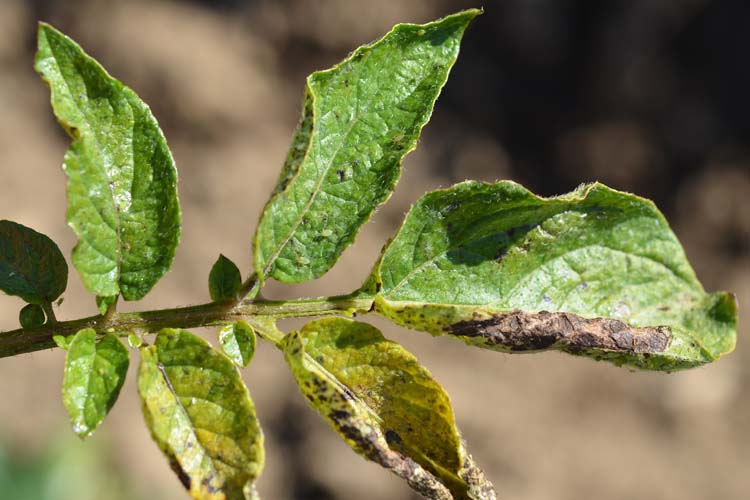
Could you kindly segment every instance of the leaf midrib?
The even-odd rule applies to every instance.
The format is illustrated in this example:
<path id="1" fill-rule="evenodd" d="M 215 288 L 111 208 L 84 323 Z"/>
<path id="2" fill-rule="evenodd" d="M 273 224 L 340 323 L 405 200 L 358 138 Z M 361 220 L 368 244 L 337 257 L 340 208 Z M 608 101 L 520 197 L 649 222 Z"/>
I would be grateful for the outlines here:
<path id="1" fill-rule="evenodd" d="M 214 466 L 212 462 L 213 458 L 195 432 L 196 428 L 186 409 L 182 404 L 179 397 L 174 388 L 171 382 L 164 366 L 159 359 L 158 351 L 154 350 L 153 356 L 156 358 L 153 361 L 163 380 L 169 392 L 172 396 L 178 409 L 189 423 L 191 433 L 204 455 L 210 459 L 208 463 L 211 470 L 214 475 L 220 476 L 219 472 Z M 175 414 L 170 415 L 170 423 L 169 428 L 174 429 Z M 191 476 L 190 481 L 192 488 L 193 479 Z"/>
<path id="2" fill-rule="evenodd" d="M 122 244 L 122 239 L 121 235 L 122 225 L 119 210 L 115 201 L 115 195 L 113 186 L 114 182 L 105 168 L 101 164 L 100 166 L 110 182 L 107 182 L 107 189 L 110 195 L 115 222 L 114 229 L 117 243 L 115 249 L 116 252 L 115 261 L 117 272 L 117 286 L 119 292 L 120 290 L 120 283 L 122 260 L 121 250 Z M 91 137 L 92 135 L 98 151 L 104 151 L 97 135 L 93 130 L 92 124 L 89 120 L 88 115 L 75 97 L 68 81 L 58 62 L 58 58 L 55 49 L 54 44 L 50 43 L 49 37 L 45 34 L 47 45 L 50 49 L 51 56 L 72 101 L 81 115 Z M 126 96 L 125 101 L 133 113 L 133 127 L 128 129 L 132 132 L 130 138 L 131 145 L 133 148 L 134 140 L 135 112 L 129 100 Z M 105 78 L 109 79 L 110 83 L 114 80 L 95 60 L 90 61 L 104 73 Z M 101 251 L 93 245 L 87 240 L 87 244 L 100 254 L 103 255 Z M 106 226 L 106 220 L 97 209 L 101 220 Z M 83 144 L 82 138 L 74 138 L 74 142 Z M 92 59 L 82 52 L 81 57 L 85 59 Z M 134 153 L 131 157 L 131 162 L 135 167 Z M 104 157 L 110 155 L 102 153 Z M 90 186 L 87 182 L 85 186 Z M 116 82 L 114 86 L 118 86 Z M 109 98 L 107 102 L 111 102 Z"/>
<path id="3" fill-rule="evenodd" d="M 263 270 L 263 275 L 266 276 L 293 236 L 296 232 L 304 217 L 316 198 L 327 175 L 355 126 L 359 121 L 359 107 L 357 104 L 355 114 L 347 130 L 343 135 L 340 143 L 334 151 L 327 166 L 325 166 L 322 174 L 316 182 L 312 193 L 300 212 L 298 216 L 287 234 L 270 257 L 266 266 Z M 316 102 L 318 97 L 311 87 L 310 91 L 313 101 L 313 110 L 312 133 L 313 137 L 308 144 L 308 147 L 295 175 L 288 183 L 286 189 L 276 195 L 274 202 L 298 179 L 309 157 L 310 151 L 314 148 L 319 149 L 319 144 L 320 138 L 317 132 L 316 121 Z M 357 82 L 354 93 L 358 95 L 359 85 L 359 79 L 356 79 Z"/>
<path id="4" fill-rule="evenodd" d="M 353 396 L 352 401 L 360 405 L 365 410 L 366 414 L 372 417 L 378 425 L 380 433 L 384 425 L 384 420 L 365 402 L 350 388 L 342 382 L 332 373 L 324 367 L 305 351 L 303 346 L 302 354 L 306 359 L 319 369 L 319 373 L 336 387 L 341 387 L 345 388 L 347 393 Z M 435 470 L 443 472 L 445 476 L 452 476 L 457 478 L 461 481 L 464 481 L 460 477 L 457 472 L 452 472 L 425 455 L 425 453 L 417 448 L 410 448 L 413 454 L 417 454 L 426 462 L 432 465 Z M 440 483 L 447 487 L 441 480 Z M 301 338 L 299 343 L 302 345 Z"/>
<path id="5" fill-rule="evenodd" d="M 498 231 L 492 233 L 478 238 L 470 239 L 471 237 L 459 241 L 447 247 L 442 251 L 425 260 L 413 268 L 394 286 L 389 289 L 386 294 L 380 292 L 381 296 L 386 299 L 391 294 L 407 283 L 411 277 L 423 271 L 426 266 L 434 262 L 448 253 L 472 242 L 490 237 Z M 553 260 L 564 256 L 573 251 L 577 251 L 586 248 L 595 247 L 599 247 L 607 249 L 611 251 L 623 253 L 627 255 L 646 259 L 658 264 L 687 285 L 690 288 L 694 288 L 695 284 L 663 262 L 661 262 L 653 257 L 646 255 L 630 253 L 620 249 L 617 249 L 598 243 L 580 246 L 574 249 L 557 256 L 553 259 L 546 260 L 528 272 L 523 274 L 522 277 L 527 276 Z M 577 211 L 577 208 L 568 206 L 542 219 L 533 226 L 538 227 L 546 221 L 553 217 L 569 211 Z M 513 208 L 499 210 L 493 214 L 493 216 L 504 212 L 516 209 L 520 207 L 511 207 Z M 378 278 L 382 281 L 380 274 L 382 264 L 382 260 L 378 265 Z"/>

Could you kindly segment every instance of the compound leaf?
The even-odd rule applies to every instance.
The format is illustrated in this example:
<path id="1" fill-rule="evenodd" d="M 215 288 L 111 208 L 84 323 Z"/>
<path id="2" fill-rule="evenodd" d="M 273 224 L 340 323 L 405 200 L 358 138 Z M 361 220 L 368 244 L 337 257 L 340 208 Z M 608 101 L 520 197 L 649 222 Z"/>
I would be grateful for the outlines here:
<path id="1" fill-rule="evenodd" d="M 256 334 L 252 327 L 245 321 L 238 321 L 233 324 L 223 327 L 219 332 L 219 342 L 224 353 L 239 367 L 247 367 L 249 364 L 254 354 L 256 346 Z"/>
<path id="2" fill-rule="evenodd" d="M 243 500 L 251 494 L 254 482 L 262 470 L 264 459 L 263 438 L 252 401 L 236 367 L 224 356 L 213 349 L 207 342 L 185 330 L 164 329 L 157 335 L 154 345 L 141 349 L 142 356 L 138 384 L 145 419 L 154 439 L 193 498 L 204 500 Z"/>
<path id="3" fill-rule="evenodd" d="M 375 310 L 399 324 L 436 334 L 452 334 L 471 344 L 507 352 L 552 348 L 647 369 L 672 370 L 710 362 L 735 348 L 737 307 L 734 297 L 724 292 L 707 294 L 698 281 L 675 235 L 653 202 L 597 184 L 585 185 L 566 195 L 543 199 L 511 181 L 492 183 L 467 182 L 427 194 L 414 205 L 394 239 L 386 246 L 365 290 L 375 294 Z"/>
<path id="4" fill-rule="evenodd" d="M 95 330 L 88 328 L 78 332 L 68 344 L 63 381 L 63 401 L 69 413 L 73 426 L 73 430 L 82 438 L 89 437 L 104 419 L 118 398 L 121 388 L 126 377 L 129 364 L 129 354 L 127 349 L 115 335 L 107 334 L 98 342 Z"/>
<path id="5" fill-rule="evenodd" d="M 468 10 L 425 25 L 399 24 L 377 42 L 358 48 L 350 57 L 331 69 L 314 73 L 308 77 L 302 116 L 276 188 L 263 213 L 254 238 L 256 271 L 262 280 L 266 274 L 282 282 L 299 282 L 319 277 L 332 267 L 341 253 L 354 239 L 361 225 L 367 221 L 376 207 L 389 197 L 399 177 L 402 158 L 415 147 L 421 130 L 429 118 L 435 101 L 457 56 L 461 39 L 467 25 L 480 11 Z"/>
<path id="6" fill-rule="evenodd" d="M 52 106 L 57 119 L 73 140 L 65 156 L 63 167 L 67 176 L 68 222 L 79 238 L 71 258 L 89 292 L 111 298 L 121 293 L 126 300 L 141 299 L 170 268 L 180 236 L 180 211 L 177 193 L 177 171 L 165 139 L 149 108 L 132 90 L 113 78 L 75 42 L 49 25 L 40 23 L 35 68 L 50 87 Z"/>
<path id="7" fill-rule="evenodd" d="M 0 290 L 10 295 L 18 296 L 27 302 L 34 304 L 50 303 L 58 298 L 64 291 L 67 285 L 68 268 L 64 258 L 57 245 L 48 237 L 20 224 L 3 219 L 0 223 Z"/>
<path id="8" fill-rule="evenodd" d="M 241 274 L 236 264 L 221 254 L 210 270 L 209 279 L 209 292 L 210 296 L 213 301 L 225 301 L 235 299 L 238 292 L 241 286 Z"/>
<path id="9" fill-rule="evenodd" d="M 354 450 L 405 479 L 411 487 L 428 498 L 447 499 L 495 499 L 494 489 L 465 451 L 456 427 L 448 395 L 414 356 L 397 343 L 386 340 L 374 326 L 342 318 L 326 318 L 310 322 L 301 329 L 286 336 L 282 344 L 286 359 L 304 396 Z"/>

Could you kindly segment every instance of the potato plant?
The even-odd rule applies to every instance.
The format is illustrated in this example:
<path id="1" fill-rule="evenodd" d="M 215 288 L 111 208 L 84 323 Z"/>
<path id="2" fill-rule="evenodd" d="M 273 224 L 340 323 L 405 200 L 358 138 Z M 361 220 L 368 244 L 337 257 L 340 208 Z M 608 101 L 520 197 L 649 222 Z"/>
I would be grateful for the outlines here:
<path id="1" fill-rule="evenodd" d="M 169 269 L 180 239 L 181 219 L 175 162 L 150 107 L 67 37 L 48 24 L 40 23 L 35 68 L 50 88 L 53 113 L 73 140 L 62 162 L 67 179 L 67 221 L 78 238 L 71 260 L 86 288 L 95 298 L 100 315 L 59 322 L 53 310 L 69 279 L 66 261 L 54 241 L 11 220 L 0 222 L 0 289 L 29 303 L 20 312 L 21 329 L 0 333 L 0 357 L 59 347 L 67 350 L 61 394 L 75 433 L 84 438 L 95 432 L 119 397 L 133 351 L 140 356 L 137 386 L 147 427 L 187 491 L 195 499 L 258 499 L 255 483 L 264 465 L 263 434 L 250 395 L 238 371 L 252 361 L 257 336 L 281 350 L 303 396 L 353 450 L 404 479 L 410 487 L 429 499 L 495 499 L 495 489 L 465 448 L 447 393 L 411 353 L 369 324 L 351 318 L 375 313 L 410 329 L 452 337 L 471 346 L 509 353 L 556 350 L 644 370 L 675 371 L 711 363 L 735 348 L 737 305 L 732 294 L 705 292 L 662 213 L 648 200 L 594 182 L 557 197 L 543 198 L 512 182 L 465 182 L 426 194 L 414 204 L 359 290 L 339 296 L 268 301 L 259 294 L 267 280 L 296 284 L 326 274 L 379 205 L 388 200 L 400 175 L 402 158 L 413 149 L 457 57 L 464 30 L 481 11 L 467 10 L 424 25 L 399 24 L 377 42 L 360 47 L 334 68 L 313 73 L 307 79 L 301 116 L 281 173 L 257 224 L 252 246 L 254 270 L 243 277 L 235 264 L 221 254 L 208 275 L 208 303 L 189 307 L 126 313 L 117 312 L 118 300 L 134 301 L 143 298 Z M 216 325 L 220 351 L 187 329 Z M 317 317 L 296 331 L 282 333 L 276 322 L 291 317 Z"/>

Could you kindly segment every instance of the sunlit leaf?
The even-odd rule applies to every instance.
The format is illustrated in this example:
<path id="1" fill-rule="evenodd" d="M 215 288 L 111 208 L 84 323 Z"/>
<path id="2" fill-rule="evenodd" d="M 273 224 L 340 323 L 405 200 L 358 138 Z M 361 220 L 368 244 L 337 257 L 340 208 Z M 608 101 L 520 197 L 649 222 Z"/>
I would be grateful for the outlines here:
<path id="1" fill-rule="evenodd" d="M 96 302 L 97 308 L 102 315 L 106 314 L 117 301 L 118 297 L 119 296 L 115 295 L 113 296 L 96 296 Z"/>
<path id="2" fill-rule="evenodd" d="M 0 223 L 0 290 L 8 294 L 20 297 L 28 303 L 39 304 L 56 300 L 66 289 L 68 268 L 64 258 L 57 245 L 48 237 L 20 224 L 3 219 Z"/>
<path id="3" fill-rule="evenodd" d="M 55 344 L 60 348 L 64 350 L 68 349 L 75 335 L 70 335 L 66 336 L 62 335 L 53 335 L 52 339 Z"/>
<path id="4" fill-rule="evenodd" d="M 219 341 L 223 351 L 238 367 L 247 367 L 251 360 L 254 354 L 256 345 L 256 334 L 252 327 L 245 321 L 237 321 L 236 323 L 223 327 L 219 332 Z"/>
<path id="5" fill-rule="evenodd" d="M 96 332 L 90 328 L 79 331 L 68 345 L 63 382 L 63 401 L 69 413 L 75 433 L 84 438 L 91 435 L 106 416 L 116 401 L 126 376 L 129 364 L 129 354 L 127 349 L 115 335 L 107 334 L 98 342 Z"/>
<path id="6" fill-rule="evenodd" d="M 375 295 L 376 311 L 403 325 L 435 334 L 455 335 L 470 344 L 504 351 L 525 351 L 551 348 L 648 369 L 673 370 L 710 362 L 735 348 L 737 307 L 733 297 L 724 291 L 708 295 L 699 283 L 679 243 L 662 215 L 650 201 L 597 184 L 585 185 L 568 195 L 541 199 L 515 183 L 505 181 L 494 184 L 467 182 L 426 195 L 413 207 L 395 238 L 387 245 L 366 289 Z"/>
<path id="7" fill-rule="evenodd" d="M 284 282 L 300 282 L 321 276 L 334 264 L 344 249 L 351 244 L 361 225 L 367 221 L 377 206 L 389 197 L 400 175 L 402 158 L 415 147 L 421 130 L 429 118 L 436 99 L 458 54 L 460 42 L 466 26 L 480 11 L 468 10 L 425 25 L 399 24 L 380 40 L 355 50 L 346 60 L 326 71 L 314 72 L 308 79 L 302 116 L 273 196 L 266 206 L 255 235 L 255 269 L 262 279 L 266 275 Z"/>
<path id="8" fill-rule="evenodd" d="M 128 344 L 131 348 L 138 349 L 143 346 L 143 339 L 141 336 L 134 333 L 129 333 L 127 337 Z"/>
<path id="9" fill-rule="evenodd" d="M 252 401 L 236 367 L 225 357 L 210 347 L 208 343 L 187 331 L 166 329 L 158 334 L 153 346 L 141 348 L 142 358 L 138 382 L 145 419 L 154 439 L 168 459 L 173 469 L 193 498 L 204 500 L 243 500 L 250 495 L 254 482 L 262 470 L 264 458 L 263 438 Z"/>
<path id="10" fill-rule="evenodd" d="M 64 160 L 63 167 L 67 176 L 68 222 L 79 238 L 71 258 L 88 290 L 99 296 L 112 297 L 121 293 L 126 300 L 137 300 L 144 296 L 169 269 L 180 237 L 180 210 L 177 195 L 177 172 L 165 139 L 149 108 L 132 90 L 113 78 L 75 42 L 47 24 L 40 23 L 35 68 L 50 87 L 52 108 L 60 123 L 73 140 Z"/>
<path id="11" fill-rule="evenodd" d="M 453 499 L 495 499 L 494 490 L 464 449 L 456 426 L 448 395 L 414 356 L 397 343 L 386 340 L 377 329 L 370 325 L 342 318 L 325 318 L 308 323 L 299 331 L 286 336 L 283 345 L 285 355 L 301 391 L 315 410 L 319 412 L 354 450 L 408 481 L 410 486 L 427 498 Z"/>

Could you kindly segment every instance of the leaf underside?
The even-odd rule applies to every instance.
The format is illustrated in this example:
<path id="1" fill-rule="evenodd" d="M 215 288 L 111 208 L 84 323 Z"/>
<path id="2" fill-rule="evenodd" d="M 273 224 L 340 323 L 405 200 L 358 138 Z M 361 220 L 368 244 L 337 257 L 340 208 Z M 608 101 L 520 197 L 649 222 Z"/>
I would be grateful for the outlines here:
<path id="1" fill-rule="evenodd" d="M 411 487 L 427 498 L 440 499 L 495 499 L 494 489 L 466 452 L 455 425 L 453 413 L 448 396 L 443 389 L 419 363 L 414 356 L 397 343 L 386 340 L 374 326 L 342 318 L 327 318 L 310 322 L 301 329 L 286 336 L 283 345 L 285 357 L 304 396 L 354 450 L 406 480 Z"/>
<path id="2" fill-rule="evenodd" d="M 126 377 L 129 364 L 129 351 L 115 335 L 108 334 L 98 341 L 95 330 L 88 328 L 78 332 L 68 344 L 63 381 L 63 401 L 69 413 L 74 431 L 82 438 L 90 436 L 106 416 L 116 401 Z"/>
<path id="3" fill-rule="evenodd" d="M 171 466 L 193 498 L 204 500 L 243 500 L 252 492 L 254 482 L 262 470 L 264 459 L 263 438 L 252 401 L 238 371 L 227 358 L 216 351 L 205 341 L 185 330 L 165 329 L 158 334 L 153 346 L 141 348 L 142 358 L 138 381 L 144 416 L 153 438 L 170 462 Z"/>
<path id="4" fill-rule="evenodd" d="M 57 245 L 48 237 L 20 224 L 3 219 L 0 223 L 0 290 L 10 295 L 18 296 L 27 302 L 34 304 L 50 303 L 58 298 L 64 291 L 67 285 L 68 268 L 65 260 Z"/>
<path id="5" fill-rule="evenodd" d="M 126 300 L 141 299 L 170 268 L 180 236 L 180 210 L 177 195 L 177 171 L 165 139 L 149 108 L 132 90 L 113 78 L 75 42 L 47 24 L 40 23 L 35 68 L 50 87 L 52 106 L 57 119 L 73 140 L 65 156 L 63 167 L 67 176 L 68 222 L 79 238 L 71 258 L 87 289 L 98 296 L 112 297 L 121 293 Z"/>
<path id="6" fill-rule="evenodd" d="M 374 295 L 376 311 L 399 324 L 438 335 L 453 335 L 472 345 L 506 351 L 526 351 L 551 348 L 646 369 L 673 370 L 711 362 L 734 348 L 736 337 L 737 307 L 733 296 L 725 292 L 707 294 L 698 281 L 680 245 L 661 213 L 650 201 L 597 184 L 585 185 L 567 195 L 543 199 L 509 180 L 491 184 L 470 181 L 424 195 L 410 211 L 396 236 L 389 242 L 363 291 Z"/>
<path id="7" fill-rule="evenodd" d="M 425 25 L 402 24 L 396 26 L 378 42 L 358 48 L 350 57 L 331 69 L 314 73 L 308 77 L 302 116 L 276 188 L 262 215 L 254 238 L 256 271 L 262 281 L 266 275 L 283 282 L 299 282 L 319 277 L 331 268 L 345 248 L 351 244 L 359 229 L 369 218 L 377 206 L 389 197 L 400 175 L 402 157 L 415 148 L 421 130 L 429 118 L 435 101 L 457 56 L 461 39 L 466 26 L 480 11 L 468 10 Z"/>

